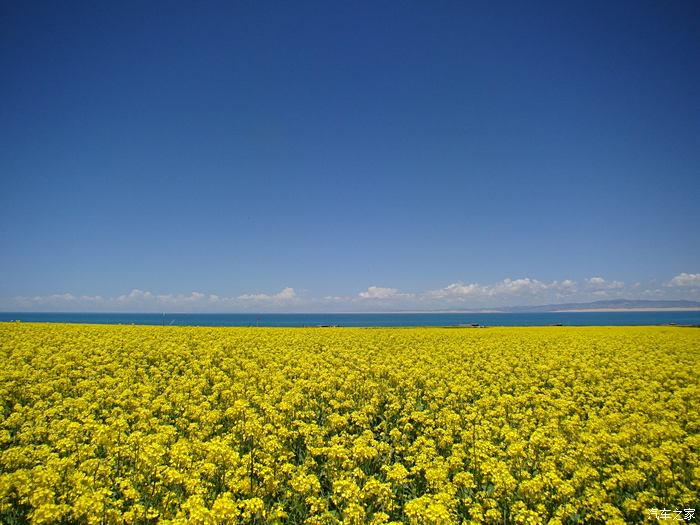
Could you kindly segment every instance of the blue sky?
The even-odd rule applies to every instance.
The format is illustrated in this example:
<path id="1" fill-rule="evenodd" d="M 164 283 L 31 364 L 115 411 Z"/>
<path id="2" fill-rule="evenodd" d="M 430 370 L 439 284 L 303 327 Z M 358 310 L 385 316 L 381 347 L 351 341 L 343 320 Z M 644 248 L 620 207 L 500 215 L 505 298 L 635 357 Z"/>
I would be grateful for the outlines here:
<path id="1" fill-rule="evenodd" d="M 316 311 L 495 306 L 622 297 L 700 299 L 700 2 L 615 2 L 6 2 L 0 11 L 0 188 L 0 308 L 29 310 Z"/>

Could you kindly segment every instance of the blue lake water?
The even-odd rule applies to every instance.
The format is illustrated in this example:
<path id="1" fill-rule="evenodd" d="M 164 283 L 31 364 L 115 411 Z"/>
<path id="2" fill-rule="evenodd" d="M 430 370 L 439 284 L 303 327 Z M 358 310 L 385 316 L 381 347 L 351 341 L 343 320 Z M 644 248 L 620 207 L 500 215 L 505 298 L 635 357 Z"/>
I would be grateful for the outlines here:
<path id="1" fill-rule="evenodd" d="M 329 325 L 348 327 L 368 327 L 451 326 L 474 323 L 486 326 L 543 326 L 557 324 L 572 326 L 584 326 L 591 325 L 610 326 L 623 325 L 700 324 L 700 311 L 663 312 L 577 312 L 555 313 L 374 313 L 335 314 L 168 314 L 140 313 L 32 313 L 0 312 L 0 321 L 47 322 L 105 324 L 166 325 L 181 326 L 238 326 L 295 327 Z"/>

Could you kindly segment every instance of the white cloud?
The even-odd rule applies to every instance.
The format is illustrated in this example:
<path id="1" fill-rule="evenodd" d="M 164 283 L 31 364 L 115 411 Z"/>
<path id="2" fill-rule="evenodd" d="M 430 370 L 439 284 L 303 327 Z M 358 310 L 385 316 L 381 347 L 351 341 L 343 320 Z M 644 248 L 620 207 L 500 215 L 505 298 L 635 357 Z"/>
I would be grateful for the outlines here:
<path id="1" fill-rule="evenodd" d="M 297 297 L 294 289 L 290 287 L 287 287 L 278 293 L 270 295 L 262 293 L 252 294 L 244 294 L 237 297 L 237 299 L 245 301 L 274 302 L 278 303 L 293 300 Z"/>
<path id="2" fill-rule="evenodd" d="M 68 293 L 28 297 L 17 297 L 0 302 L 0 306 L 5 309 L 49 310 L 62 311 L 174 311 L 210 311 L 218 308 L 228 310 L 245 310 L 252 304 L 265 307 L 267 305 L 273 308 L 298 302 L 294 288 L 288 287 L 275 294 L 246 294 L 236 297 L 227 297 L 195 291 L 188 294 L 160 294 L 133 288 L 129 293 L 111 297 L 93 296 L 84 295 L 80 296 Z"/>
<path id="3" fill-rule="evenodd" d="M 188 295 L 176 294 L 178 295 L 168 294 L 161 294 L 154 297 L 151 293 L 148 298 L 153 298 L 156 302 L 167 305 L 171 304 L 176 305 L 192 303 L 199 303 L 204 301 L 207 297 L 207 295 L 203 293 L 195 291 Z"/>
<path id="4" fill-rule="evenodd" d="M 23 305 L 41 305 L 49 307 L 64 304 L 85 304 L 98 305 L 104 302 L 104 298 L 98 295 L 94 296 L 85 295 L 79 296 L 69 293 L 64 293 L 62 294 L 53 294 L 44 296 L 22 297 L 15 297 L 16 300 Z"/>
<path id="5" fill-rule="evenodd" d="M 700 273 L 690 274 L 684 272 L 678 275 L 677 275 L 670 280 L 667 286 L 672 287 L 679 287 L 700 288 Z"/>
<path id="6" fill-rule="evenodd" d="M 145 292 L 139 289 L 133 289 L 129 294 L 125 295 L 121 295 L 116 298 L 117 302 L 125 303 L 142 300 L 152 300 L 155 296 L 150 292 Z"/>
<path id="7" fill-rule="evenodd" d="M 380 287 L 374 286 L 370 286 L 367 290 L 359 293 L 358 296 L 362 299 L 374 299 L 381 300 L 403 298 L 407 298 L 412 296 L 412 294 L 398 292 L 400 291 L 395 288 Z"/>
<path id="8" fill-rule="evenodd" d="M 116 305 L 145 307 L 146 306 L 183 306 L 204 303 L 207 299 L 207 295 L 200 292 L 194 291 L 189 294 L 155 294 L 149 291 L 145 291 L 138 289 L 132 289 L 131 293 L 120 295 L 113 299 L 109 299 L 105 300 L 101 298 L 102 302 L 111 303 L 115 303 Z"/>
<path id="9" fill-rule="evenodd" d="M 625 286 L 624 282 L 620 281 L 609 281 L 601 277 L 592 277 L 586 280 L 587 287 L 593 291 L 612 290 L 619 290 L 624 288 Z"/>
<path id="10" fill-rule="evenodd" d="M 39 299 L 39 300 L 43 299 L 47 302 L 63 301 L 72 302 L 77 299 L 73 294 L 67 293 L 62 294 L 54 294 L 44 298 L 39 297 L 35 297 L 35 300 Z"/>
<path id="11" fill-rule="evenodd" d="M 500 298 L 536 296 L 551 292 L 559 296 L 577 292 L 577 283 L 571 280 L 544 282 L 536 279 L 526 278 L 513 279 L 507 278 L 497 283 L 483 285 L 476 283 L 465 284 L 461 282 L 457 282 L 440 289 L 427 291 L 424 296 L 430 299 L 455 299 L 459 300 L 472 299 L 496 299 Z"/>
<path id="12" fill-rule="evenodd" d="M 482 287 L 474 283 L 466 284 L 461 282 L 457 282 L 440 289 L 427 291 L 425 295 L 429 298 L 438 299 L 443 299 L 456 298 L 456 299 L 472 297 L 481 295 Z"/>
<path id="13" fill-rule="evenodd" d="M 502 281 L 492 286 L 486 287 L 487 294 L 491 296 L 510 295 L 537 294 L 548 289 L 551 285 L 542 282 L 535 279 L 523 278 L 512 280 L 507 278 Z"/>
<path id="14" fill-rule="evenodd" d="M 294 289 L 290 287 L 286 287 L 279 293 L 275 296 L 278 299 L 285 300 L 292 299 L 296 298 L 296 294 Z"/>
<path id="15" fill-rule="evenodd" d="M 492 283 L 467 282 L 457 281 L 440 288 L 416 293 L 407 293 L 391 287 L 371 286 L 355 295 L 330 295 L 314 298 L 298 294 L 293 287 L 286 287 L 276 293 L 250 293 L 228 296 L 194 291 L 183 294 L 159 293 L 136 288 L 127 293 L 113 296 L 81 295 L 70 292 L 46 295 L 0 298 L 0 309 L 7 311 L 25 311 L 186 312 L 347 311 L 470 308 L 495 308 L 507 306 L 566 303 L 618 298 L 640 299 L 647 298 L 700 300 L 700 274 L 680 273 L 660 286 L 657 281 L 629 284 L 596 276 L 577 282 L 572 279 L 544 281 L 529 277 L 508 278 Z"/>
<path id="16" fill-rule="evenodd" d="M 345 296 L 324 296 L 321 300 L 321 302 L 328 303 L 333 303 L 346 302 L 352 300 L 352 298 Z"/>

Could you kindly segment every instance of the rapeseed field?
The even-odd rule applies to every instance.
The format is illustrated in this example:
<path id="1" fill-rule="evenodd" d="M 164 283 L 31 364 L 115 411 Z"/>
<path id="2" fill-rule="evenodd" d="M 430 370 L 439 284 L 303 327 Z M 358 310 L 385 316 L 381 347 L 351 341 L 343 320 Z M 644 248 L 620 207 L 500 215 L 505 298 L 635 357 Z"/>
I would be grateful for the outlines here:
<path id="1" fill-rule="evenodd" d="M 197 328 L 4 323 L 0 325 L 0 521 L 7 524 L 82 523 L 285 523 L 290 524 L 631 523 L 656 520 L 651 511 L 697 508 L 700 487 L 700 330 L 668 327 L 430 329 L 351 329 Z"/>

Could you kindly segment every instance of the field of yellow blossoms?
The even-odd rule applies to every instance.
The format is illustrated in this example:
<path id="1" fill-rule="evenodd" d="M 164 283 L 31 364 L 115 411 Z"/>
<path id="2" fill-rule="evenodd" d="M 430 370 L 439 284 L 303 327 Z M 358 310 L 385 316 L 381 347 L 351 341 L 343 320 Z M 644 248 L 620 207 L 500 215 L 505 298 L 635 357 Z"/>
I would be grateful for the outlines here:
<path id="1" fill-rule="evenodd" d="M 1 323 L 0 328 L 0 523 L 277 523 L 296 524 L 625 523 L 650 521 L 649 509 L 698 508 L 700 476 L 700 329 L 668 327 L 429 329 L 353 329 L 197 328 Z"/>

